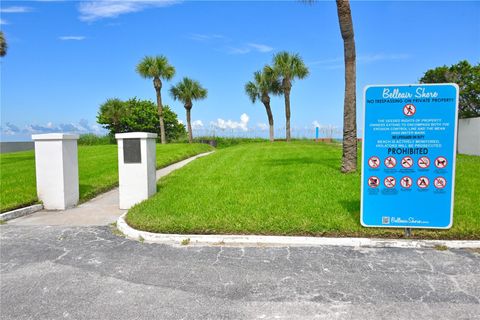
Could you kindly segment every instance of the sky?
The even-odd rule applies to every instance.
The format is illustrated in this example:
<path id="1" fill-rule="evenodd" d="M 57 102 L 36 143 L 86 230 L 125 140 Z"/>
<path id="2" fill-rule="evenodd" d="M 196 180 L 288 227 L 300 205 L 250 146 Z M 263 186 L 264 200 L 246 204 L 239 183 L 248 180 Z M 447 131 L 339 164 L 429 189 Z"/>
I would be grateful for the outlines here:
<path id="1" fill-rule="evenodd" d="M 283 50 L 300 54 L 310 71 L 308 78 L 294 82 L 291 94 L 292 127 L 297 134 L 314 134 L 313 127 L 320 126 L 324 134 L 341 135 L 343 116 L 344 70 L 343 61 L 343 45 L 334 1 L 320 1 L 310 4 L 300 1 L 177 1 L 173 0 L 37 1 L 1 1 L 0 26 L 8 41 L 8 54 L 0 60 L 1 82 L 0 141 L 30 141 L 31 134 L 51 132 L 106 133 L 95 121 L 99 106 L 109 98 L 128 99 L 134 97 L 156 101 L 152 81 L 141 78 L 135 71 L 136 64 L 146 55 L 165 55 L 177 71 L 172 81 L 164 81 L 162 92 L 163 102 L 171 107 L 185 123 L 186 115 L 182 104 L 169 96 L 168 89 L 186 76 L 199 80 L 208 90 L 208 99 L 193 103 L 192 118 L 197 132 L 212 130 L 219 134 L 233 130 L 239 134 L 266 134 L 266 110 L 260 102 L 252 104 L 244 90 L 245 83 L 252 79 L 253 72 L 270 63 L 274 54 Z M 480 63 L 480 2 L 351 1 L 357 54 L 357 121 L 362 126 L 363 88 L 370 84 L 399 84 L 416 83 L 426 70 L 466 59 L 472 64 Z M 282 135 L 285 121 L 283 97 L 271 99 L 277 135 Z"/>

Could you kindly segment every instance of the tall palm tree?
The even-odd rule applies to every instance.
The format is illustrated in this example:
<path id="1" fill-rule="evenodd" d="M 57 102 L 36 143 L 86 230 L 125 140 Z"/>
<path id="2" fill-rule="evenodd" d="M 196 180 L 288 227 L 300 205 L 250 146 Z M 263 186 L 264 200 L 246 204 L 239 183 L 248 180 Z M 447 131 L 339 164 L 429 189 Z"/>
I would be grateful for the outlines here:
<path id="1" fill-rule="evenodd" d="M 270 105 L 270 98 L 269 93 L 276 94 L 280 94 L 282 91 L 281 84 L 270 66 L 265 66 L 263 71 L 258 71 L 254 72 L 254 80 L 248 82 L 245 86 L 245 92 L 254 104 L 258 98 L 264 105 L 266 110 L 269 124 L 269 131 L 270 141 L 273 142 L 274 140 L 274 121 L 273 116 Z"/>
<path id="2" fill-rule="evenodd" d="M 6 41 L 3 31 L 0 31 L 0 56 L 2 57 L 6 55 L 7 51 L 7 46 L 8 48 Z"/>
<path id="3" fill-rule="evenodd" d="M 299 79 L 303 79 L 309 75 L 309 71 L 304 63 L 302 58 L 297 54 L 292 54 L 284 51 L 275 55 L 273 59 L 273 70 L 277 76 L 281 77 L 282 85 L 282 89 L 284 96 L 285 102 L 286 124 L 286 140 L 289 141 L 291 140 L 290 122 L 290 94 L 292 86 L 292 82 L 297 78 Z"/>
<path id="4" fill-rule="evenodd" d="M 341 172 L 356 172 L 357 162 L 357 139 L 356 116 L 356 56 L 353 25 L 349 0 L 336 0 L 339 23 L 344 45 L 345 75 L 344 117 L 343 130 L 343 151 Z"/>
<path id="5" fill-rule="evenodd" d="M 186 110 L 187 125 L 188 131 L 188 135 L 189 143 L 192 143 L 193 137 L 192 133 L 191 120 L 191 110 L 193 105 L 192 101 L 206 98 L 208 93 L 207 89 L 203 88 L 199 82 L 191 79 L 185 76 L 177 85 L 171 87 L 170 93 L 174 100 L 178 100 L 183 103 Z"/>
<path id="6" fill-rule="evenodd" d="M 138 74 L 144 78 L 153 78 L 153 82 L 156 93 L 160 127 L 161 137 L 161 143 L 164 144 L 166 143 L 164 122 L 163 109 L 161 94 L 162 83 L 161 79 L 168 80 L 172 79 L 175 74 L 175 68 L 171 65 L 169 63 L 166 57 L 162 55 L 156 56 L 148 56 L 144 57 L 142 61 L 137 65 L 136 70 Z"/>

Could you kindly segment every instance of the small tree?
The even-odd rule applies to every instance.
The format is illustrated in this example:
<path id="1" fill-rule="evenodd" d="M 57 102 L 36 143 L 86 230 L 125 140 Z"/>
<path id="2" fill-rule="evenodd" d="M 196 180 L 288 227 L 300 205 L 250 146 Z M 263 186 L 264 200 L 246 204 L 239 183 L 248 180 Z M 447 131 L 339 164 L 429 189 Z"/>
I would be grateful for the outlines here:
<path id="1" fill-rule="evenodd" d="M 113 98 L 114 99 L 109 99 L 104 103 L 100 107 L 97 117 L 97 122 L 103 125 L 103 127 L 110 131 L 110 134 L 116 134 L 114 133 L 124 132 L 124 129 L 122 127 L 123 123 L 123 119 L 127 117 L 127 109 L 125 103 L 119 99 Z"/>
<path id="2" fill-rule="evenodd" d="M 301 57 L 297 54 L 292 54 L 284 51 L 275 55 L 273 59 L 273 70 L 276 75 L 281 78 L 282 84 L 282 91 L 284 95 L 285 102 L 286 124 L 286 140 L 291 141 L 290 118 L 291 114 L 290 99 L 290 94 L 292 86 L 292 82 L 296 79 L 303 79 L 308 76 L 309 72 Z"/>
<path id="3" fill-rule="evenodd" d="M 147 78 L 153 78 L 153 82 L 156 93 L 157 99 L 157 103 L 159 119 L 161 143 L 166 143 L 164 120 L 162 101 L 161 94 L 162 83 L 161 79 L 169 80 L 172 79 L 175 74 L 175 68 L 170 65 L 166 57 L 162 55 L 153 57 L 151 56 L 147 56 L 137 65 L 136 70 L 142 77 Z"/>
<path id="4" fill-rule="evenodd" d="M 199 82 L 186 77 L 185 77 L 176 85 L 171 87 L 170 92 L 174 100 L 178 100 L 182 102 L 186 110 L 187 125 L 188 131 L 188 137 L 189 143 L 192 143 L 193 139 L 192 129 L 191 124 L 191 110 L 193 106 L 193 100 L 198 100 L 206 98 L 208 93 L 207 89 L 203 88 Z"/>
<path id="5" fill-rule="evenodd" d="M 248 82 L 245 86 L 245 91 L 248 96 L 254 104 L 258 98 L 264 105 L 266 110 L 269 124 L 269 133 L 270 141 L 273 142 L 274 140 L 274 120 L 270 104 L 270 98 L 269 94 L 271 93 L 276 95 L 282 92 L 281 84 L 279 80 L 275 77 L 275 73 L 270 66 L 265 66 L 263 71 L 258 71 L 254 72 L 254 80 Z"/>
<path id="6" fill-rule="evenodd" d="M 445 65 L 426 71 L 422 78 L 420 79 L 420 83 L 454 83 L 458 84 L 460 90 L 459 95 L 459 118 L 480 117 L 480 63 L 472 66 L 468 61 L 464 60 L 449 67 Z"/>
<path id="7" fill-rule="evenodd" d="M 146 132 L 159 133 L 160 131 L 159 117 L 156 106 L 153 102 L 146 100 L 139 100 L 135 98 L 126 101 L 122 101 L 118 99 L 110 99 L 101 105 L 97 117 L 97 122 L 110 131 L 110 135 L 113 137 L 115 133 L 138 131 Z M 179 123 L 177 116 L 166 104 L 163 109 L 166 138 L 168 142 L 174 140 L 184 137 L 186 133 L 184 124 Z"/>

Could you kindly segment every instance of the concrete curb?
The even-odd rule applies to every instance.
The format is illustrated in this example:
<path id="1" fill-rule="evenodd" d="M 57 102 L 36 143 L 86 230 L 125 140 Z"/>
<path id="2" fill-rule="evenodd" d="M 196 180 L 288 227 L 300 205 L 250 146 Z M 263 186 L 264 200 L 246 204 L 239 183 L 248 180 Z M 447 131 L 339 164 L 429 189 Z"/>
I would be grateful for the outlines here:
<path id="1" fill-rule="evenodd" d="M 0 214 L 0 221 L 6 221 L 21 217 L 27 215 L 32 214 L 43 209 L 43 205 L 41 204 L 38 204 L 34 205 L 10 211 Z"/>
<path id="2" fill-rule="evenodd" d="M 164 234 L 147 232 L 138 230 L 131 227 L 127 224 L 125 219 L 127 212 L 117 219 L 117 227 L 127 238 L 152 243 L 175 245 L 180 245 L 184 242 L 188 242 L 189 245 L 196 245 L 203 246 L 210 245 L 233 246 L 336 246 L 359 247 L 388 248 L 434 248 L 440 246 L 445 246 L 452 249 L 467 248 L 480 248 L 480 240 L 418 240 L 396 239 L 345 238 L 308 237 L 288 236 L 269 236 L 247 235 L 200 235 Z"/>

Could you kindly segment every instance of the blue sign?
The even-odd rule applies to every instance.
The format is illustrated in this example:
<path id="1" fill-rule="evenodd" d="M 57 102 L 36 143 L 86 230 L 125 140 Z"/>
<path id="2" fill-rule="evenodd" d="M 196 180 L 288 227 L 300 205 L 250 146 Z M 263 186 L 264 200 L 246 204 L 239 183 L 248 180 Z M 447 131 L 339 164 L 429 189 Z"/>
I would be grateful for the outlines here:
<path id="1" fill-rule="evenodd" d="M 458 88 L 456 84 L 417 85 L 387 85 L 366 86 L 364 94 L 364 135 L 362 147 L 361 224 L 367 227 L 420 228 L 433 228 L 446 229 L 451 228 L 453 221 L 453 206 L 457 128 Z"/>

